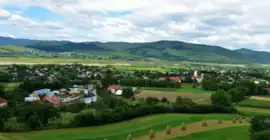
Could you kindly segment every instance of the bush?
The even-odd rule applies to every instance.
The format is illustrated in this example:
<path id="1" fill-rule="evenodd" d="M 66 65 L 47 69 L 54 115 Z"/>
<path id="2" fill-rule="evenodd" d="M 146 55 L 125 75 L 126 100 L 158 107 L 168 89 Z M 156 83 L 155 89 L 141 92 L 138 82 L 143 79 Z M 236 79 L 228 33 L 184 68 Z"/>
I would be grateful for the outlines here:
<path id="1" fill-rule="evenodd" d="M 218 124 L 222 124 L 224 122 L 222 120 L 218 120 Z"/>
<path id="2" fill-rule="evenodd" d="M 127 140 L 132 140 L 132 135 L 130 133 L 127 138 Z"/>
<path id="3" fill-rule="evenodd" d="M 234 124 L 236 123 L 237 119 L 235 118 L 233 118 L 232 121 Z"/>
<path id="4" fill-rule="evenodd" d="M 182 131 L 185 131 L 187 128 L 186 124 L 184 123 L 182 123 L 180 127 Z"/>
<path id="5" fill-rule="evenodd" d="M 208 125 L 206 120 L 203 120 L 202 122 L 202 126 L 205 127 Z"/>
<path id="6" fill-rule="evenodd" d="M 166 129 L 166 133 L 167 135 L 171 134 L 171 129 L 169 125 L 167 125 Z"/>
<path id="7" fill-rule="evenodd" d="M 149 138 L 152 139 L 156 138 L 155 137 L 155 132 L 151 129 L 149 134 Z"/>

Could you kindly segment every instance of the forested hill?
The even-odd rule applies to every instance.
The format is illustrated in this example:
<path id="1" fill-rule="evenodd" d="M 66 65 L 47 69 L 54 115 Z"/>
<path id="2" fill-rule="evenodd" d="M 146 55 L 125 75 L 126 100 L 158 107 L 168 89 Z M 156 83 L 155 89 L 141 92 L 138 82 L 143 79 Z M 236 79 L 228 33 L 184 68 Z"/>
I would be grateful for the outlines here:
<path id="1" fill-rule="evenodd" d="M 24 48 L 28 48 L 32 50 L 45 51 L 45 52 L 56 53 L 70 52 L 93 55 L 97 55 L 103 57 L 109 57 L 113 59 L 136 60 L 150 60 L 155 59 L 159 60 L 190 61 L 207 62 L 244 63 L 254 62 L 259 63 L 270 63 L 270 53 L 266 52 L 259 52 L 248 50 L 243 51 L 243 49 L 237 50 L 232 50 L 226 49 L 222 47 L 188 43 L 180 41 L 161 41 L 141 43 L 114 42 L 108 42 L 104 43 L 98 42 L 83 42 L 77 43 L 69 41 L 46 41 L 38 40 L 18 39 L 6 37 L 0 37 L 0 46 L 19 46 Z"/>

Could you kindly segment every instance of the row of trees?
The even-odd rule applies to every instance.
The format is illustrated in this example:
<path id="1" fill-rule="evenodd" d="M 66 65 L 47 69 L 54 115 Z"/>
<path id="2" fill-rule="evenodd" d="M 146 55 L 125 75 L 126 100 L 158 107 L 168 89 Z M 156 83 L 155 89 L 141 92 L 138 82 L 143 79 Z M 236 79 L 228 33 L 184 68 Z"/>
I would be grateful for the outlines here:
<path id="1" fill-rule="evenodd" d="M 135 79 L 122 79 L 120 80 L 120 84 L 124 86 L 132 86 L 149 87 L 154 87 L 171 88 L 180 88 L 181 86 L 182 85 L 178 82 L 174 81 L 167 81 L 169 80 L 161 81 L 157 80 L 141 79 L 137 78 Z"/>
<path id="2" fill-rule="evenodd" d="M 234 113 L 237 111 L 232 107 L 220 107 L 212 105 L 198 105 L 193 102 L 189 99 L 185 99 L 180 97 L 177 98 L 176 102 L 172 103 L 168 102 L 166 98 L 159 100 L 158 98 L 150 97 L 144 100 L 142 99 L 138 101 L 132 103 L 120 98 L 109 97 L 101 100 L 101 101 L 93 103 L 90 108 L 82 110 L 71 122 L 70 125 L 72 127 L 86 126 L 101 125 L 111 123 L 118 122 L 142 116 L 160 113 Z"/>

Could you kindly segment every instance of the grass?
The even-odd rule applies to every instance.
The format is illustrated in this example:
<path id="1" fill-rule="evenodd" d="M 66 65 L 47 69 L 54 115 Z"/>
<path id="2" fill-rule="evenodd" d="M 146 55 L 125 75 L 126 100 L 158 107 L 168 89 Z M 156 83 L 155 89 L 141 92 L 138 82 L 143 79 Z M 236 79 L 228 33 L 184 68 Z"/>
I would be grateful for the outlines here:
<path id="1" fill-rule="evenodd" d="M 131 133 L 134 136 L 142 136 L 147 134 L 151 128 L 156 131 L 164 130 L 168 124 L 172 127 L 178 126 L 184 122 L 188 124 L 206 119 L 217 120 L 221 119 L 224 120 L 231 120 L 236 114 L 203 114 L 198 115 L 192 114 L 164 114 L 162 115 L 157 115 L 140 118 L 129 121 L 113 124 L 103 126 L 89 127 L 72 129 L 68 129 L 52 130 L 42 131 L 23 133 L 5 133 L 3 134 L 6 138 L 19 137 L 24 140 L 48 140 L 46 139 L 55 140 L 95 140 L 102 140 L 106 137 L 113 140 L 122 140 L 126 139 L 127 135 Z"/>
<path id="2" fill-rule="evenodd" d="M 159 91 L 163 91 L 167 92 L 165 91 L 176 92 L 188 93 L 201 94 L 213 94 L 216 92 L 214 91 L 208 91 L 204 90 L 200 87 L 193 88 L 191 84 L 184 84 L 186 83 L 182 84 L 181 88 L 166 88 L 150 87 L 142 87 L 143 90 L 148 90 Z"/>
<path id="3" fill-rule="evenodd" d="M 203 90 L 200 86 L 195 88 L 193 88 L 192 84 L 182 84 L 182 87 L 176 90 L 178 92 L 190 92 L 196 94 L 213 94 L 216 92 L 214 91 L 209 91 Z"/>
<path id="4" fill-rule="evenodd" d="M 250 139 L 248 131 L 248 126 L 239 126 L 237 127 L 232 127 L 220 129 L 209 131 L 201 132 L 185 136 L 181 137 L 178 137 L 171 140 L 246 140 Z"/>
<path id="5" fill-rule="evenodd" d="M 143 90 L 147 90 L 160 91 L 172 91 L 172 92 L 177 90 L 177 88 L 164 88 L 150 87 L 144 87 L 140 88 Z"/>
<path id="6" fill-rule="evenodd" d="M 242 107 L 238 106 L 237 109 L 240 114 L 248 116 L 270 116 L 270 110 L 268 109 L 257 108 L 247 107 Z"/>
<path id="7" fill-rule="evenodd" d="M 263 108 L 270 108 L 270 101 L 259 100 L 251 99 L 247 99 L 243 101 L 242 101 L 239 103 L 238 104 L 239 106 L 248 107 Z"/>

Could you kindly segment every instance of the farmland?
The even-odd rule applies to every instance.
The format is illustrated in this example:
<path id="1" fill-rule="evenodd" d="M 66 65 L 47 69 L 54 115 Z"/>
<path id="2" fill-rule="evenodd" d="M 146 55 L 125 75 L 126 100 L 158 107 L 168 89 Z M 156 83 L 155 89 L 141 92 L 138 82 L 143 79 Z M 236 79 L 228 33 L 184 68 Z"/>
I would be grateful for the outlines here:
<path id="1" fill-rule="evenodd" d="M 228 120 L 228 124 L 235 115 L 215 114 L 203 114 L 199 115 L 187 114 L 168 114 L 164 115 L 157 115 L 140 118 L 133 120 L 116 124 L 109 125 L 103 126 L 84 128 L 70 129 L 54 130 L 35 132 L 24 133 L 20 133 L 4 134 L 5 137 L 9 139 L 15 138 L 14 140 L 19 137 L 25 140 L 41 140 L 49 139 L 53 140 L 76 139 L 102 140 L 105 138 L 112 139 L 124 140 L 128 134 L 132 134 L 135 137 L 147 135 L 150 129 L 157 131 L 162 131 L 168 124 L 172 127 L 178 127 L 182 123 L 191 124 L 200 121 L 204 119 L 210 120 Z M 218 122 L 216 121 L 211 122 L 213 123 L 208 123 L 213 125 Z M 190 128 L 188 127 L 187 131 Z"/>
<path id="2" fill-rule="evenodd" d="M 270 116 L 270 112 L 265 108 L 268 108 L 268 99 L 269 93 L 264 89 L 269 86 L 266 84 L 255 84 L 256 77 L 249 76 L 264 73 L 264 71 L 259 71 L 259 73 L 243 68 L 239 72 L 239 68 L 219 68 L 214 69 L 206 67 L 186 68 L 186 66 L 159 66 L 155 67 L 149 66 L 93 66 L 78 64 L 45 64 L 41 65 L 5 65 L 1 70 L 1 90 L 5 94 L 0 94 L 1 96 L 9 101 L 4 108 L 0 109 L 4 124 L 4 133 L 0 133 L 6 140 L 15 140 L 20 139 L 24 140 L 63 139 L 77 139 L 104 140 L 104 138 L 122 140 L 124 140 L 130 133 L 135 140 L 146 140 L 151 129 L 157 136 L 156 140 L 173 139 L 184 138 L 189 139 L 203 135 L 209 135 L 210 139 L 223 138 L 228 138 L 224 135 L 211 135 L 207 134 L 212 131 L 219 133 L 223 133 L 230 134 L 233 130 L 241 132 L 248 130 L 249 123 L 243 118 L 254 116 Z M 165 128 L 170 126 L 173 134 L 165 135 Z M 231 137 L 232 140 L 240 137 L 245 138 L 249 136 L 246 132 L 241 136 Z M 182 123 L 186 123 L 187 129 L 180 133 Z M 207 121 L 207 127 L 202 127 L 203 119 Z M 233 118 L 240 118 L 241 124 L 239 120 L 234 124 Z M 117 62 L 113 61 L 106 61 L 112 64 Z M 218 120 L 223 120 L 223 123 L 218 123 Z M 236 81 L 230 82 L 231 77 Z M 59 104 L 53 100 L 60 100 Z M 35 95 L 42 91 L 41 95 Z M 56 63 L 51 59 L 51 63 Z M 42 114 L 48 112 L 46 116 Z M 92 94 L 86 94 L 86 91 Z M 43 94 L 45 97 L 41 100 Z M 39 100 L 35 98 L 39 96 Z M 90 98 L 90 102 L 86 100 Z"/>
<path id="3" fill-rule="evenodd" d="M 248 127 L 246 126 L 239 126 L 241 127 L 236 127 L 224 128 L 210 131 L 202 132 L 197 133 L 186 136 L 175 138 L 171 140 L 174 140 L 209 140 L 247 140 L 249 139 L 248 134 Z"/>

